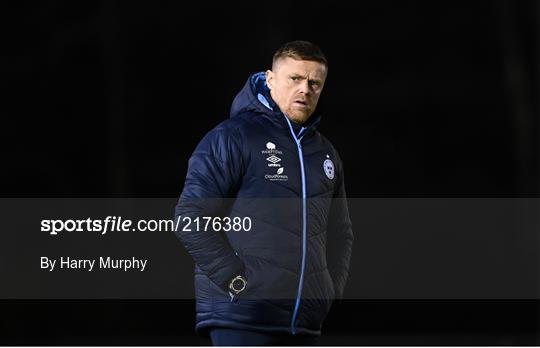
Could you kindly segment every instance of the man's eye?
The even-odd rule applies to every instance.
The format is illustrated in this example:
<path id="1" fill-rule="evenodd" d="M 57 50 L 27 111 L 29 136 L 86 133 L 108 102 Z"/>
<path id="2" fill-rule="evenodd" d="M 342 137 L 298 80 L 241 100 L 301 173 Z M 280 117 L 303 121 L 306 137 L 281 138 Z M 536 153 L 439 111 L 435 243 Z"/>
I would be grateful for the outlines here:
<path id="1" fill-rule="evenodd" d="M 291 80 L 295 81 L 298 80 L 298 77 L 293 77 L 295 76 L 291 77 Z"/>

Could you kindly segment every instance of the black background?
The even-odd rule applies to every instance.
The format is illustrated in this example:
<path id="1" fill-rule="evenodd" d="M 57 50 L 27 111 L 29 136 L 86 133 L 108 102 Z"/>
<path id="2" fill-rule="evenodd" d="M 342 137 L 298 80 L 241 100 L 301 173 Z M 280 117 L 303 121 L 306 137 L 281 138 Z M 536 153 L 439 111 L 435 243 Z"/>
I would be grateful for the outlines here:
<path id="1" fill-rule="evenodd" d="M 203 134 L 227 117 L 231 101 L 251 73 L 269 68 L 273 52 L 284 42 L 302 38 L 319 44 L 329 59 L 329 75 L 322 99 L 326 111 L 320 130 L 334 143 L 345 163 L 347 192 L 352 197 L 537 197 L 539 185 L 538 54 L 540 4 L 535 1 L 498 1 L 466 2 L 382 1 L 351 4 L 294 2 L 290 3 L 228 4 L 145 3 L 106 1 L 91 3 L 53 1 L 34 6 L 19 5 L 2 12 L 2 144 L 3 166 L 0 176 L 2 197 L 176 197 L 180 194 L 189 156 Z M 326 324 L 327 344 L 514 344 L 538 342 L 538 301 L 350 301 L 334 306 Z M 194 304 L 189 301 L 11 301 L 2 301 L 1 344 L 181 344 L 206 343 L 193 335 Z"/>

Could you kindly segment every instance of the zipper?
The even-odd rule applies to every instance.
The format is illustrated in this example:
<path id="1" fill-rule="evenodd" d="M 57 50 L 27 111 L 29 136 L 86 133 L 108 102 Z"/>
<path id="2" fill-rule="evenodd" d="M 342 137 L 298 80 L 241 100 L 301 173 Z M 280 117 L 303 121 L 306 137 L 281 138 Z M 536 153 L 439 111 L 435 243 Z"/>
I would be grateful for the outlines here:
<path id="1" fill-rule="evenodd" d="M 303 286 L 306 259 L 307 239 L 307 220 L 306 197 L 306 187 L 305 172 L 301 142 L 302 139 L 305 133 L 306 128 L 303 127 L 298 134 L 301 137 L 297 138 L 295 134 L 289 119 L 284 115 L 289 127 L 292 136 L 296 143 L 301 171 L 302 193 L 302 254 L 301 271 L 298 288 L 294 311 L 291 321 L 291 333 L 296 335 L 296 322 L 300 303 Z"/>

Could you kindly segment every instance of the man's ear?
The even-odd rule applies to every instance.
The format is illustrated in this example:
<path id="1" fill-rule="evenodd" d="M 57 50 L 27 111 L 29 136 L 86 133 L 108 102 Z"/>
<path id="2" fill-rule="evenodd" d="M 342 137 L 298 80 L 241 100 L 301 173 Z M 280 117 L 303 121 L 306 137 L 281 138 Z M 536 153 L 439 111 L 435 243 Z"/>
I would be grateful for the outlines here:
<path id="1" fill-rule="evenodd" d="M 267 70 L 265 73 L 267 87 L 268 85 L 269 89 L 272 89 L 273 87 L 273 82 L 274 74 L 271 70 Z"/>

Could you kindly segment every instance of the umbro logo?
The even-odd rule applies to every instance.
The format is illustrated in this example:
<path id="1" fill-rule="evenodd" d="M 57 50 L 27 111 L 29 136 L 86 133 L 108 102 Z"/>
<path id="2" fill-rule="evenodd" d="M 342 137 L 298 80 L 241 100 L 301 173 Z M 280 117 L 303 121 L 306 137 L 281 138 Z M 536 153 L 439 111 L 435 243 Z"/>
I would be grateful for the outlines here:
<path id="1" fill-rule="evenodd" d="M 271 156 L 265 159 L 268 161 L 275 164 L 276 163 L 282 160 L 278 157 L 274 155 Z"/>
<path id="2" fill-rule="evenodd" d="M 266 160 L 271 163 L 268 163 L 268 167 L 281 167 L 281 164 L 277 163 L 283 160 L 277 155 L 282 155 L 283 151 L 277 150 L 277 145 L 272 142 L 267 142 L 265 145 L 266 149 L 262 150 L 261 153 L 268 156 Z"/>

